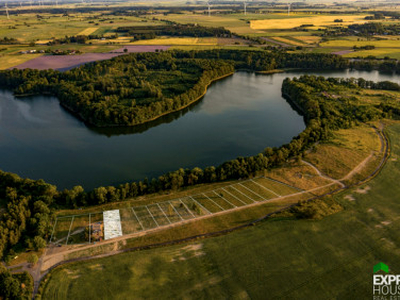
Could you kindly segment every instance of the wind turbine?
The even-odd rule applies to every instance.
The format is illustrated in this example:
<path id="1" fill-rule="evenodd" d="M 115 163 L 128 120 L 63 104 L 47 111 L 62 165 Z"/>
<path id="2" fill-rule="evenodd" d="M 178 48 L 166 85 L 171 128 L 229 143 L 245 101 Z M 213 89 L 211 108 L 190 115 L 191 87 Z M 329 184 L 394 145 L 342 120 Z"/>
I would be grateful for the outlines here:
<path id="1" fill-rule="evenodd" d="M 10 19 L 8 8 L 7 3 L 5 3 L 5 7 L 7 18 L 8 19 Z"/>
<path id="2" fill-rule="evenodd" d="M 247 14 L 246 8 L 247 4 L 248 3 L 244 2 L 244 15 L 248 15 Z"/>
<path id="3" fill-rule="evenodd" d="M 211 5 L 209 1 L 207 2 L 208 6 L 208 15 L 210 18 L 211 14 Z"/>
<path id="4" fill-rule="evenodd" d="M 290 16 L 290 9 L 291 3 L 287 3 L 288 7 L 288 16 Z"/>

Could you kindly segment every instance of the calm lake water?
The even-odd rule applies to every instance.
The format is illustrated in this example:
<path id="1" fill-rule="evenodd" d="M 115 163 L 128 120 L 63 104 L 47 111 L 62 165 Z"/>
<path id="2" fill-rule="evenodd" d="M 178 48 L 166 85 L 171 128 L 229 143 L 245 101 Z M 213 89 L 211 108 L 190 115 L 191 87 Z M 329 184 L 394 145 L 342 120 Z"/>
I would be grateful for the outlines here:
<path id="1" fill-rule="evenodd" d="M 221 163 L 237 157 L 257 154 L 267 147 L 279 146 L 288 142 L 305 128 L 303 118 L 291 109 L 290 105 L 281 97 L 281 85 L 284 78 L 298 76 L 305 72 L 291 72 L 268 75 L 258 75 L 239 71 L 232 76 L 212 84 L 204 98 L 184 111 L 167 116 L 152 123 L 132 128 L 97 129 L 88 127 L 62 108 L 55 97 L 46 97 L 14 98 L 9 90 L 0 90 L 0 169 L 16 173 L 22 177 L 41 179 L 56 185 L 61 189 L 81 185 L 87 190 L 100 186 L 112 185 L 155 176 L 181 168 L 204 167 Z M 382 74 L 375 72 L 340 71 L 342 72 L 313 72 L 312 74 L 340 77 L 360 77 L 376 81 L 389 80 L 399 82 L 398 76 Z"/>

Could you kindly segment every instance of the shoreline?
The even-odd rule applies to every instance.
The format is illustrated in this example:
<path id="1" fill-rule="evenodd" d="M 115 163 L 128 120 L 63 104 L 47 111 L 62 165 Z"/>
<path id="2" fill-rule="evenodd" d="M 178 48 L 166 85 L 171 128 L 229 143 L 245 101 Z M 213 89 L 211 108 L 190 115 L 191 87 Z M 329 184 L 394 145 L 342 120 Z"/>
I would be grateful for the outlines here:
<path id="1" fill-rule="evenodd" d="M 136 123 L 131 125 L 111 124 L 103 125 L 99 125 L 89 120 L 84 118 L 80 112 L 76 111 L 60 101 L 57 96 L 52 93 L 48 92 L 38 93 L 30 93 L 14 95 L 16 98 L 39 96 L 41 95 L 46 96 L 51 96 L 56 97 L 60 105 L 68 111 L 88 125 L 100 128 L 133 127 L 145 124 L 156 120 L 172 113 L 178 112 L 190 106 L 203 98 L 206 94 L 210 85 L 215 82 L 233 75 L 237 72 L 249 72 L 254 73 L 258 75 L 265 75 L 279 73 L 284 73 L 287 69 L 276 69 L 265 71 L 255 71 L 248 69 L 238 69 L 231 72 L 223 75 L 213 79 L 208 82 L 205 86 L 203 93 L 199 96 L 185 105 L 177 109 L 171 111 L 165 112 L 152 118 L 139 123 Z"/>
<path id="2" fill-rule="evenodd" d="M 202 94 L 187 104 L 177 109 L 163 113 L 157 116 L 139 123 L 131 125 L 127 125 L 113 124 L 102 126 L 100 126 L 86 119 L 78 112 L 72 109 L 64 103 L 59 100 L 57 96 L 49 92 L 37 93 L 13 94 L 17 98 L 29 97 L 40 96 L 49 96 L 56 97 L 60 105 L 64 108 L 70 112 L 76 117 L 88 124 L 94 126 L 98 128 L 119 127 L 132 127 L 144 124 L 150 122 L 154 121 L 166 115 L 180 111 L 186 108 L 195 103 L 205 96 L 208 90 L 208 87 L 213 83 L 217 81 L 233 75 L 237 71 L 234 71 L 211 80 L 206 85 Z"/>

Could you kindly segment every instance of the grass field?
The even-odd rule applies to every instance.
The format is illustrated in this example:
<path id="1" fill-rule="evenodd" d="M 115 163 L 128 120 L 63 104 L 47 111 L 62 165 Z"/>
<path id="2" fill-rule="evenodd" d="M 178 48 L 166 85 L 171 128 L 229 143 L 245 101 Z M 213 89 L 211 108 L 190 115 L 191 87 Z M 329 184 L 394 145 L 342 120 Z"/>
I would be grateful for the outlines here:
<path id="1" fill-rule="evenodd" d="M 332 140 L 330 140 L 329 144 L 321 144 L 317 146 L 317 150 L 311 152 L 305 156 L 305 159 L 315 165 L 322 172 L 335 179 L 341 179 L 360 163 L 371 153 L 378 153 L 380 148 L 380 141 L 373 129 L 367 126 L 359 126 L 359 127 L 346 130 L 342 130 L 336 131 Z"/>
<path id="2" fill-rule="evenodd" d="M 400 124 L 396 123 L 387 130 L 392 144 L 392 155 L 379 176 L 372 180 L 367 185 L 338 194 L 335 198 L 346 210 L 318 221 L 296 220 L 283 218 L 270 220 L 251 228 L 220 237 L 204 240 L 194 243 L 131 253 L 64 266 L 55 270 L 45 289 L 44 299 L 56 298 L 61 299 L 86 297 L 90 298 L 109 297 L 115 299 L 125 299 L 133 295 L 138 298 L 210 298 L 257 299 L 264 298 L 267 290 L 269 298 L 313 299 L 317 294 L 319 298 L 354 299 L 355 294 L 359 300 L 372 296 L 372 266 L 381 261 L 388 264 L 392 274 L 400 273 L 400 237 L 398 233 L 400 226 L 399 219 L 400 207 L 396 200 L 400 191 L 396 181 L 400 174 Z"/>

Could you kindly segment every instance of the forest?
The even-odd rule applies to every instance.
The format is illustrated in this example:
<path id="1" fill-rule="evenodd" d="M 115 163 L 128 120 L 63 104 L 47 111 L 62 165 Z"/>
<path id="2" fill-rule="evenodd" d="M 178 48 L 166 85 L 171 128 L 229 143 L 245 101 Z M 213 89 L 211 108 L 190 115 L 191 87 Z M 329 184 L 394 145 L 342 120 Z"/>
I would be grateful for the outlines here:
<path id="1" fill-rule="evenodd" d="M 400 24 L 386 24 L 374 22 L 369 22 L 362 24 L 352 24 L 347 27 L 342 27 L 328 28 L 324 30 L 323 36 L 356 36 L 368 38 L 372 38 L 375 35 L 399 35 L 400 31 Z"/>
<path id="2" fill-rule="evenodd" d="M 15 174 L 0 171 L 0 198 L 5 208 L 1 213 L 0 218 L 0 255 L 6 262 L 12 259 L 15 254 L 14 249 L 25 249 L 38 250 L 45 247 L 51 227 L 54 208 L 50 208 L 54 203 L 54 199 L 59 193 L 56 187 L 41 180 L 24 179 Z"/>
<path id="3" fill-rule="evenodd" d="M 169 23 L 168 25 L 148 26 L 140 26 L 118 27 L 116 30 L 117 33 L 125 33 L 129 36 L 133 36 L 135 40 L 150 39 L 156 38 L 158 36 L 167 36 L 200 37 L 231 37 L 232 33 L 228 30 L 222 27 L 208 27 L 202 26 L 195 24 L 179 24 L 174 22 L 168 21 L 163 21 Z"/>

